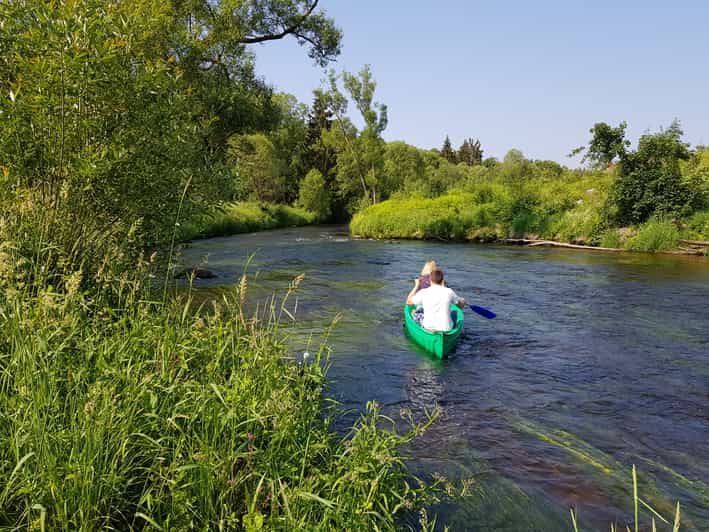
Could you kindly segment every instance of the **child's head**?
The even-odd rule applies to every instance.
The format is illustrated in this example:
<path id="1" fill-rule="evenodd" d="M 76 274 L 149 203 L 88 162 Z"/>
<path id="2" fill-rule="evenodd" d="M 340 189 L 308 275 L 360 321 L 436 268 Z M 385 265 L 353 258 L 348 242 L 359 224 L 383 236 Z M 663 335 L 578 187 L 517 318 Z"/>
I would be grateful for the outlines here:
<path id="1" fill-rule="evenodd" d="M 437 269 L 437 266 L 435 261 L 433 260 L 429 260 L 431 261 L 426 262 L 421 272 L 421 275 L 430 275 L 433 271 Z"/>

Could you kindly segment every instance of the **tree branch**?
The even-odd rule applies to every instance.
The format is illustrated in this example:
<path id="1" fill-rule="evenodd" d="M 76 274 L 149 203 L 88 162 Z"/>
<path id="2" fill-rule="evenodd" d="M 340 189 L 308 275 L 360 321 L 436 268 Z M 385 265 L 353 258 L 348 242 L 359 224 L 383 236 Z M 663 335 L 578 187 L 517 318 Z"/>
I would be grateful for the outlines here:
<path id="1" fill-rule="evenodd" d="M 288 35 L 296 32 L 300 28 L 303 23 L 312 13 L 320 0 L 314 0 L 314 2 L 296 22 L 290 26 L 286 28 L 281 32 L 273 34 L 269 34 L 251 37 L 244 37 L 239 42 L 246 44 L 252 44 L 281 39 Z"/>

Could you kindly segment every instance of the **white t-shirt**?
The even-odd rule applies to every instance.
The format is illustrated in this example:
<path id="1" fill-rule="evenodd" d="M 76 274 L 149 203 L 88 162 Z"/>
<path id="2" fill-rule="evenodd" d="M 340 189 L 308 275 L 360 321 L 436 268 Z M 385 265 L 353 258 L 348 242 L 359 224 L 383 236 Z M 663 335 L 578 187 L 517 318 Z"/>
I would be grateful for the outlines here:
<path id="1" fill-rule="evenodd" d="M 424 311 L 422 324 L 424 328 L 434 331 L 447 331 L 453 328 L 450 306 L 457 303 L 461 298 L 451 289 L 441 285 L 431 284 L 430 288 L 426 288 L 419 291 L 411 298 L 413 304 L 422 306 Z"/>

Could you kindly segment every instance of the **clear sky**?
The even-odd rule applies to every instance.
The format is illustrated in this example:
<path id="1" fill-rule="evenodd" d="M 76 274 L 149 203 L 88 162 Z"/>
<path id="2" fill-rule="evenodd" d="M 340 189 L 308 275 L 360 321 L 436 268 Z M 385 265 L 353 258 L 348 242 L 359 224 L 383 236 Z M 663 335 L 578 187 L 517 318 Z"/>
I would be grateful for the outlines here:
<path id="1" fill-rule="evenodd" d="M 633 144 L 644 131 L 655 131 L 679 117 L 685 132 L 685 140 L 693 145 L 709 143 L 709 0 L 535 0 L 321 0 L 320 4 L 344 32 L 342 53 L 333 68 L 357 73 L 364 64 L 370 64 L 377 83 L 376 99 L 389 107 L 389 125 L 383 136 L 387 140 L 402 140 L 423 148 L 440 147 L 447 133 L 456 149 L 465 137 L 479 138 L 486 156 L 502 157 L 510 147 L 521 149 L 528 158 L 554 160 L 573 167 L 578 163 L 566 157 L 572 148 L 588 143 L 590 127 L 596 122 L 628 122 L 628 132 Z M 313 89 L 319 86 L 325 74 L 307 56 L 307 51 L 291 39 L 254 47 L 258 72 L 278 90 L 291 93 L 310 105 Z"/>

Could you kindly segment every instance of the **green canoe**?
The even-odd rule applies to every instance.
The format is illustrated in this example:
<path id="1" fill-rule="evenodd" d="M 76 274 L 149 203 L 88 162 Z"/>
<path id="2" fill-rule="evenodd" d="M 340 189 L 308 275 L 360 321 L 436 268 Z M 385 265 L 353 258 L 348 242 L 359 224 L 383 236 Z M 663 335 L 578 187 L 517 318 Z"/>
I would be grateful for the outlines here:
<path id="1" fill-rule="evenodd" d="M 411 313 L 415 309 L 415 305 L 406 305 L 404 309 L 404 327 L 413 340 L 427 351 L 439 358 L 445 357 L 450 350 L 455 346 L 459 337 L 463 326 L 464 318 L 462 310 L 455 305 L 451 305 L 451 311 L 456 312 L 456 324 L 452 330 L 445 332 L 432 332 L 425 329 L 416 323 Z"/>

